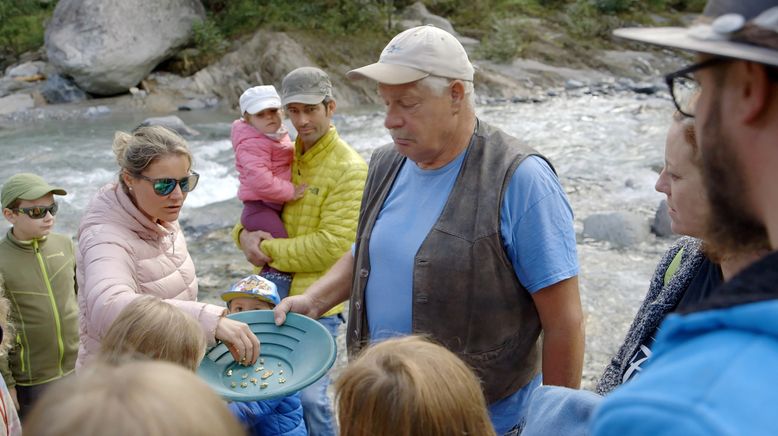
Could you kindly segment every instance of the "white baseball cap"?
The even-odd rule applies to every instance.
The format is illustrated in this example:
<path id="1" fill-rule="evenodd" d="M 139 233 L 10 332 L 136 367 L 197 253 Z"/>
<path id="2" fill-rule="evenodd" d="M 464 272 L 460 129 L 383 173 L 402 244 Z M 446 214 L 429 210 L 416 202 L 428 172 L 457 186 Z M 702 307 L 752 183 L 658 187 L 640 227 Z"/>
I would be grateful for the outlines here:
<path id="1" fill-rule="evenodd" d="M 350 71 L 346 74 L 349 79 L 355 80 L 368 78 L 384 84 L 395 85 L 413 82 L 431 75 L 452 79 L 473 81 L 474 69 L 463 46 L 453 35 L 442 29 L 429 25 L 412 28 L 402 32 L 394 37 L 384 49 L 381 54 L 378 62 Z"/>
<path id="2" fill-rule="evenodd" d="M 272 85 L 264 85 L 262 86 L 257 86 L 247 89 L 240 97 L 239 102 L 241 113 L 256 114 L 268 108 L 282 108 L 280 97 L 275 89 Z"/>

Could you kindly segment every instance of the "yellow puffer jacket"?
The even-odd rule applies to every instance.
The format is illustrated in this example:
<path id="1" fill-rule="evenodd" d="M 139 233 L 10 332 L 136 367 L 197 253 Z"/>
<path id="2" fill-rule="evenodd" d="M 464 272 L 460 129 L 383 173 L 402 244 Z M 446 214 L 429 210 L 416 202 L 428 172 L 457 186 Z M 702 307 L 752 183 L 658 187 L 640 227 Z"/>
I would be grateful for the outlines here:
<path id="1" fill-rule="evenodd" d="M 367 173 L 367 165 L 363 158 L 339 137 L 335 128 L 331 126 L 329 131 L 310 149 L 302 155 L 302 144 L 298 140 L 295 144 L 295 158 L 292 168 L 292 183 L 297 184 L 307 184 L 307 190 L 302 198 L 285 204 L 282 215 L 282 220 L 289 237 L 263 241 L 260 248 L 274 260 L 269 265 L 279 270 L 294 273 L 289 295 L 301 294 L 315 281 L 321 277 L 354 243 L 360 205 Z M 328 316 L 340 313 L 343 309 L 342 303 L 322 316 Z M 240 224 L 233 229 L 233 237 L 237 244 L 241 228 Z"/>

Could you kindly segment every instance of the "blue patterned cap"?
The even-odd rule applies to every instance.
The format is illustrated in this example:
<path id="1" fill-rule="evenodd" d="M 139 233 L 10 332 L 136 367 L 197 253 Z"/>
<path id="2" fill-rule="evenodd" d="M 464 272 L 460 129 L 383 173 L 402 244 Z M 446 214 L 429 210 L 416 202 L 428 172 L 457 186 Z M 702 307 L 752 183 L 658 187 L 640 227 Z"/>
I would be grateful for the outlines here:
<path id="1" fill-rule="evenodd" d="M 274 306 L 280 303 L 280 299 L 277 290 L 276 285 L 271 281 L 258 275 L 251 275 L 240 280 L 232 286 L 229 290 L 222 292 L 221 297 L 226 303 L 236 298 L 256 298 L 260 300 L 268 302 Z"/>

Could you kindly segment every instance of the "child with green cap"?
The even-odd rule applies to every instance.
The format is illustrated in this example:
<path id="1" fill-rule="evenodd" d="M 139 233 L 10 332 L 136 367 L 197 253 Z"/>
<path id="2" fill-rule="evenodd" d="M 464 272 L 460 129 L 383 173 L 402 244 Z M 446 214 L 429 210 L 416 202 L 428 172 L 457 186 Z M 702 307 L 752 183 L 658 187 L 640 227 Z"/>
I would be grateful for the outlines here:
<path id="1" fill-rule="evenodd" d="M 0 241 L 0 274 L 4 278 L 6 296 L 11 302 L 11 322 L 15 327 L 14 345 L 7 356 L 0 357 L 0 370 L 22 417 L 31 410 L 33 404 L 50 384 L 73 372 L 78 351 L 79 333 L 78 308 L 76 298 L 75 259 L 73 242 L 70 237 L 52 232 L 58 207 L 53 195 L 67 195 L 64 189 L 50 185 L 39 176 L 31 173 L 20 173 L 9 178 L 2 187 L 0 198 L 5 219 L 13 226 Z"/>

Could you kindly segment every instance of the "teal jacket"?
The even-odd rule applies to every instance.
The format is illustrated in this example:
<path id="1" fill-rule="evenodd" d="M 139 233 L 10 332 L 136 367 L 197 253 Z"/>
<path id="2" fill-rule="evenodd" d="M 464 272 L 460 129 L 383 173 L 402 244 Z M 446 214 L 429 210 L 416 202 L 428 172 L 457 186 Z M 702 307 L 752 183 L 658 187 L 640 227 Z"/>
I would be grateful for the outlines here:
<path id="1" fill-rule="evenodd" d="M 16 385 L 31 386 L 47 383 L 70 373 L 74 370 L 78 349 L 79 336 L 78 309 L 76 296 L 74 244 L 68 236 L 53 234 L 39 240 L 18 241 L 10 230 L 0 242 L 0 274 L 4 280 L 5 295 L 11 302 L 10 322 L 14 326 L 15 338 L 14 344 L 8 355 L 0 359 L 0 370 L 9 388 Z"/>

